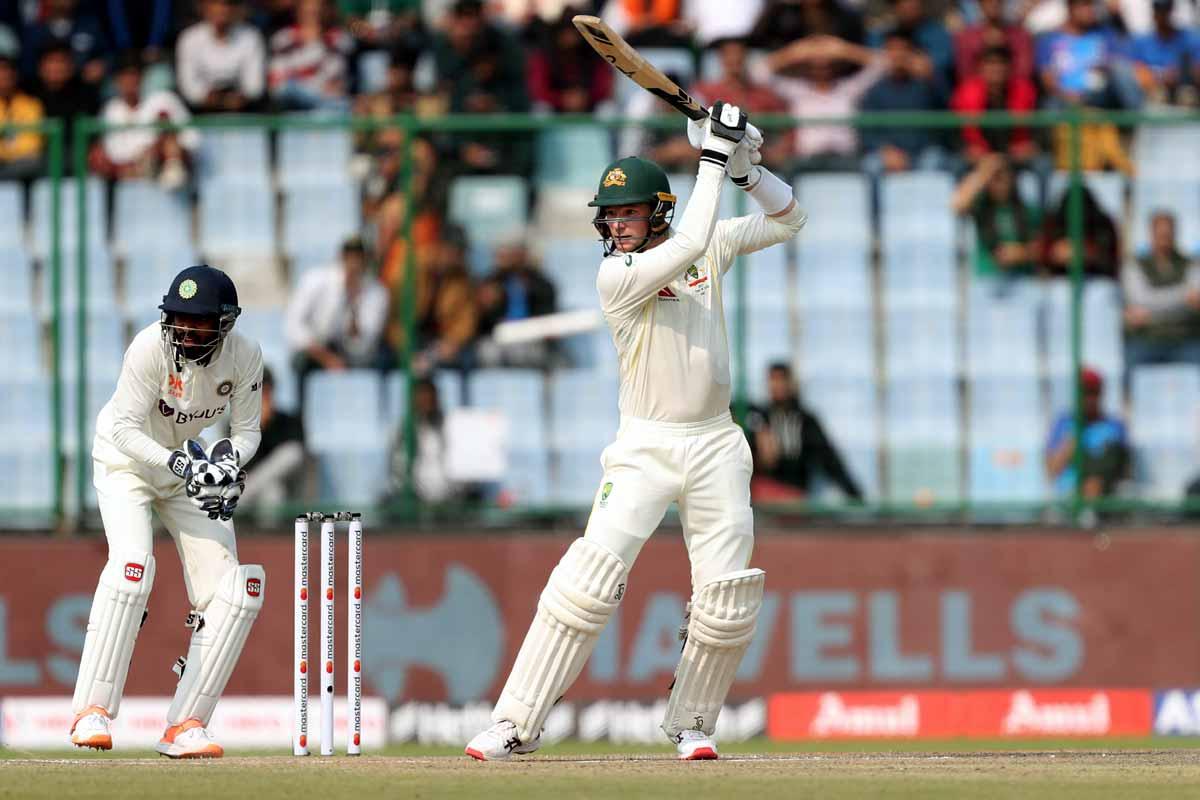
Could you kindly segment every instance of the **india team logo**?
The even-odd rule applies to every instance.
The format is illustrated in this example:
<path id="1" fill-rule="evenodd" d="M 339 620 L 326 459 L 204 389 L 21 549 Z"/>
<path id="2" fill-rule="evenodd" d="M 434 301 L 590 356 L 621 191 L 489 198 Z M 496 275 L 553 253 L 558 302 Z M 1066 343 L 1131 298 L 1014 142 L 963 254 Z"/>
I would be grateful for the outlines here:
<path id="1" fill-rule="evenodd" d="M 179 294 L 182 299 L 186 300 L 190 299 L 196 295 L 198 287 L 195 281 L 191 279 L 185 279 L 180 285 L 178 291 Z"/>

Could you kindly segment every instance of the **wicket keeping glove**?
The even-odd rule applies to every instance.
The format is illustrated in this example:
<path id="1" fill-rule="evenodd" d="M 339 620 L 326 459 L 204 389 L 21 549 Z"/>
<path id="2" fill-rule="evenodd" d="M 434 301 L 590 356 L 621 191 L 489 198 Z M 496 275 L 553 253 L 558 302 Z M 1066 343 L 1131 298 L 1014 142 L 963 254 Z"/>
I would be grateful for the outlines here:
<path id="1" fill-rule="evenodd" d="M 175 450 L 168 457 L 167 465 L 170 472 L 186 484 L 190 484 L 198 464 L 207 460 L 203 447 L 200 443 L 194 440 L 187 440 L 182 450 Z"/>
<path id="2" fill-rule="evenodd" d="M 244 473 L 239 466 L 239 456 L 229 439 L 222 439 L 215 443 L 206 455 L 198 443 L 188 442 L 189 449 L 198 450 L 203 459 L 194 461 L 190 477 L 186 485 L 186 493 L 210 519 L 229 519 L 237 502 L 235 498 L 226 515 L 226 490 L 240 482 L 244 484 Z M 235 496 L 240 497 L 240 489 Z"/>

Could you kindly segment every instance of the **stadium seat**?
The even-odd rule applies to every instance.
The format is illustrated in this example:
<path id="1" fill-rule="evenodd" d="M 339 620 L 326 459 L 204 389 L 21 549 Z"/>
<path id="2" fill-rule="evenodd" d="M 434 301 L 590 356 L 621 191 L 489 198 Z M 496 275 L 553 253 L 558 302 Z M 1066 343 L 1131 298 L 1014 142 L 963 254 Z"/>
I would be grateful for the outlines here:
<path id="1" fill-rule="evenodd" d="M 498 411 L 509 421 L 508 469 L 499 487 L 502 493 L 519 505 L 541 505 L 550 501 L 550 472 L 548 439 L 543 408 L 543 376 L 534 370 L 482 369 L 474 372 L 469 380 L 468 393 L 471 407 Z"/>
<path id="2" fill-rule="evenodd" d="M 595 239 L 548 239 L 542 245 L 542 270 L 556 287 L 558 307 L 563 310 L 590 309 L 599 310 L 600 306 L 596 286 L 596 272 L 602 256 L 601 244 Z"/>
<path id="3" fill-rule="evenodd" d="M 6 247 L 0 245 L 0 284 L 5 288 L 0 294 L 0 314 L 15 313 L 26 313 L 33 307 L 34 295 L 32 286 L 33 282 L 33 269 L 23 249 L 18 246 Z"/>
<path id="4" fill-rule="evenodd" d="M 339 372 L 318 371 L 310 374 L 306 382 L 304 405 L 304 426 L 310 448 L 317 453 L 373 446 L 381 440 L 381 433 L 384 429 L 381 409 L 382 389 L 379 373 L 375 370 L 352 369 Z"/>
<path id="5" fill-rule="evenodd" d="M 892 502 L 921 505 L 958 501 L 962 495 L 962 480 L 960 460 L 961 435 L 958 392 L 953 379 L 947 378 L 891 380 L 885 389 L 887 496 Z"/>
<path id="6" fill-rule="evenodd" d="M 5 353 L 3 380 L 27 380 L 47 374 L 42 348 L 41 334 L 38 319 L 26 309 L 25 312 L 0 313 L 0 341 L 4 341 Z"/>
<path id="7" fill-rule="evenodd" d="M 598 456 L 600 450 L 615 439 L 619 423 L 618 400 L 618 384 L 616 376 L 583 369 L 566 369 L 557 371 L 549 378 L 551 443 L 556 450 L 567 451 L 572 449 L 591 450 Z"/>
<path id="8" fill-rule="evenodd" d="M 868 251 L 853 244 L 841 245 L 832 241 L 810 241 L 803 231 L 797 241 L 797 288 L 799 305 L 804 309 L 829 308 L 850 308 L 864 310 L 870 310 L 873 294 Z"/>
<path id="9" fill-rule="evenodd" d="M 1084 362 L 1101 372 L 1110 382 L 1119 382 L 1123 366 L 1122 312 L 1119 288 L 1115 282 L 1100 279 L 1088 281 L 1084 287 L 1082 306 L 1082 345 Z M 1068 376 L 1071 370 L 1071 288 L 1069 282 L 1064 279 L 1053 282 L 1047 289 L 1046 346 L 1048 371 L 1053 379 Z M 1114 397 L 1119 398 L 1119 386 L 1105 386 L 1117 390 Z"/>
<path id="10" fill-rule="evenodd" d="M 952 178 L 946 172 L 913 172 L 885 175 L 880 182 L 881 228 L 884 250 L 901 241 L 916 240 L 953 246 L 955 239 L 955 222 L 950 203 L 953 187 Z"/>
<path id="11" fill-rule="evenodd" d="M 382 413 L 382 423 L 390 438 L 395 435 L 399 427 L 406 419 L 409 402 L 409 383 L 407 373 L 397 370 L 385 375 L 383 383 L 383 394 L 381 399 Z"/>
<path id="12" fill-rule="evenodd" d="M 253 184 L 229 182 L 223 178 L 200 181 L 200 209 L 199 242 L 200 250 L 205 257 L 212 258 L 210 254 L 271 255 L 275 249 L 275 197 L 264 176 L 261 181 Z"/>
<path id="13" fill-rule="evenodd" d="M 844 377 L 836 375 L 828 375 L 804 380 L 801 401 L 816 414 L 826 433 L 842 457 L 847 469 L 868 497 L 879 497 L 879 452 L 880 420 L 876 386 L 873 379 L 866 377 Z"/>
<path id="14" fill-rule="evenodd" d="M 87 378 L 89 382 L 100 382 L 108 385 L 110 391 L 115 385 L 121 369 L 124 353 L 127 346 L 123 316 L 113 306 L 106 309 L 94 309 L 86 314 L 86 334 L 85 347 Z M 78 320 L 76 314 L 69 314 L 63 317 L 61 328 L 62 336 L 60 349 L 63 379 L 75 380 L 78 368 Z"/>
<path id="15" fill-rule="evenodd" d="M 147 181 L 123 181 L 117 183 L 114 192 L 114 247 L 128 257 L 143 255 L 147 252 L 162 252 L 175 253 L 191 250 L 191 210 L 186 193 L 164 191 L 155 183 Z"/>
<path id="16" fill-rule="evenodd" d="M 159 312 L 157 308 L 175 276 L 184 266 L 199 263 L 199 259 L 189 244 L 176 249 L 131 249 L 124 258 L 124 278 L 123 307 L 131 317 L 139 320 L 157 318 Z"/>
<path id="17" fill-rule="evenodd" d="M 52 191 L 50 178 L 40 178 L 34 182 L 32 196 L 32 216 L 34 255 L 40 258 L 49 258 L 52 241 Z M 104 187 L 100 179 L 89 176 L 86 180 L 86 239 L 91 249 L 101 249 L 105 244 L 107 220 L 105 210 Z M 61 232 L 60 245 L 64 254 L 77 250 L 79 241 L 77 219 L 76 180 L 66 178 L 62 183 L 60 192 Z"/>
<path id="18" fill-rule="evenodd" d="M 801 318 L 800 367 L 806 379 L 825 375 L 873 376 L 875 367 L 874 325 L 872 312 L 868 309 L 812 309 L 805 312 Z"/>
<path id="19" fill-rule="evenodd" d="M 486 273 L 491 268 L 491 252 L 497 244 L 507 238 L 522 236 L 528 219 L 528 188 L 524 179 L 514 176 L 462 176 L 454 180 L 450 188 L 448 215 L 450 221 L 463 226 L 468 236 L 471 250 L 470 259 L 472 270 L 478 274 Z"/>
<path id="20" fill-rule="evenodd" d="M 0 472 L 6 479 L 0 482 L 0 507 L 9 513 L 52 511 L 54 498 L 54 456 L 49 447 L 43 448 L 24 447 L 18 450 L 0 450 Z"/>
<path id="21" fill-rule="evenodd" d="M 31 377 L 24 380 L 8 373 L 0 385 L 7 399 L 0 406 L 0 448 L 30 452 L 50 449 L 53 425 L 53 397 L 51 379 L 44 377 Z"/>
<path id="22" fill-rule="evenodd" d="M 1134 253 L 1146 253 L 1149 248 L 1149 222 L 1154 212 L 1164 210 L 1173 213 L 1176 219 L 1176 238 L 1181 251 L 1195 256 L 1200 254 L 1200 185 L 1195 178 L 1148 178 L 1140 176 L 1134 181 L 1133 196 L 1133 213 L 1130 221 Z"/>
<path id="23" fill-rule="evenodd" d="M 85 428 L 82 448 L 80 448 L 78 432 L 79 382 L 73 380 L 63 381 L 63 418 L 64 426 L 62 443 L 66 454 L 71 458 L 82 457 L 90 461 L 90 456 L 98 415 L 111 398 L 116 387 L 116 375 L 104 379 L 94 380 L 90 376 L 84 387 L 84 418 Z"/>
<path id="24" fill-rule="evenodd" d="M 573 448 L 557 451 L 549 502 L 560 506 L 586 508 L 592 505 L 604 472 L 600 462 L 600 450 Z"/>
<path id="25" fill-rule="evenodd" d="M 958 375 L 961 339 L 957 327 L 957 315 L 939 310 L 931 311 L 922 308 L 912 309 L 901 308 L 897 310 L 888 310 L 885 316 L 885 362 L 889 379 L 893 380 L 924 376 L 950 377 Z"/>
<path id="26" fill-rule="evenodd" d="M 1091 171 L 1083 173 L 1084 181 L 1102 208 L 1112 219 L 1119 229 L 1125 217 L 1125 178 L 1122 174 L 1114 172 L 1098 172 Z M 1055 209 L 1069 188 L 1070 173 L 1060 171 L 1052 174 L 1049 182 L 1046 205 Z"/>
<path id="27" fill-rule="evenodd" d="M 966 335 L 966 372 L 973 377 L 1004 375 L 1023 376 L 1036 376 L 1039 370 L 1037 307 L 1033 293 L 1018 290 L 1006 291 L 1002 284 L 976 283 L 970 289 L 968 310 L 965 315 Z"/>
<path id="28" fill-rule="evenodd" d="M 0 253 L 23 248 L 25 237 L 25 229 L 21 183 L 13 181 L 2 181 L 0 185 Z"/>
<path id="29" fill-rule="evenodd" d="M 295 262 L 314 264 L 319 263 L 334 264 L 339 261 L 341 245 L 349 236 L 358 235 L 362 227 L 361 210 L 357 186 L 343 178 L 342 182 L 334 184 L 297 184 L 284 192 L 283 203 L 282 245 L 284 253 Z"/>
<path id="30" fill-rule="evenodd" d="M 228 184 L 249 184 L 256 189 L 269 181 L 268 160 L 268 143 L 266 130 L 256 129 L 207 129 L 202 133 L 199 161 L 199 171 L 202 181 L 218 179 Z"/>
<path id="31" fill-rule="evenodd" d="M 539 185 L 553 185 L 595 189 L 606 166 L 614 160 L 612 136 L 608 129 L 582 126 L 547 129 L 537 134 L 537 162 L 536 179 Z"/>
<path id="32" fill-rule="evenodd" d="M 796 196 L 801 207 L 809 214 L 812 224 L 806 226 L 800 237 L 800 241 L 807 244 L 830 240 L 843 245 L 857 246 L 862 252 L 867 252 L 871 245 L 872 236 L 868 182 L 860 173 L 815 173 L 800 176 L 795 183 Z"/>
<path id="33" fill-rule="evenodd" d="M 1139 127 L 1134 138 L 1133 158 L 1139 178 L 1148 179 L 1190 180 L 1194 184 L 1200 177 L 1200 124 L 1158 126 L 1144 125 Z"/>
<path id="34" fill-rule="evenodd" d="M 743 256 L 737 267 L 744 271 L 745 300 L 750 310 L 771 306 L 786 309 L 790 292 L 789 259 L 788 244 L 784 243 Z M 727 306 L 738 297 L 737 289 L 739 277 L 733 271 L 725 275 L 724 295 Z"/>
<path id="35" fill-rule="evenodd" d="M 291 357 L 285 336 L 285 317 L 283 307 L 246 307 L 236 322 L 234 330 L 260 344 L 265 366 L 269 367 L 275 381 L 274 397 L 276 405 L 287 411 L 294 411 L 299 408 L 298 380 L 291 362 Z"/>
<path id="36" fill-rule="evenodd" d="M 767 369 L 772 363 L 788 360 L 794 351 L 789 315 L 786 308 L 767 305 L 758 307 L 751 303 L 744 315 L 731 309 L 727 310 L 727 339 L 730 350 L 732 390 L 736 393 L 740 385 L 739 375 L 745 370 L 745 388 L 749 400 L 757 403 L 766 399 Z M 744 316 L 745 353 L 739 352 L 738 333 L 738 317 Z"/>
<path id="37" fill-rule="evenodd" d="M 348 172 L 353 151 L 352 132 L 345 130 L 283 130 L 278 136 L 278 176 L 280 186 L 286 191 L 300 186 L 313 185 L 326 186 L 352 183 Z"/>
<path id="38" fill-rule="evenodd" d="M 116 307 L 116 294 L 114 266 L 106 248 L 98 247 L 88 253 L 86 265 L 86 301 L 83 306 L 89 310 L 108 311 Z M 78 278 L 78 252 L 63 248 L 61 261 L 62 277 L 62 308 L 66 314 L 79 308 L 81 284 Z M 53 314 L 53 301 L 50 277 L 47 271 L 41 295 L 42 313 L 48 317 Z M 165 292 L 167 287 L 163 286 L 161 291 Z M 48 261 L 45 269 L 50 270 Z"/>
<path id="39" fill-rule="evenodd" d="M 1200 436 L 1198 411 L 1200 407 L 1200 371 L 1193 365 L 1162 365 L 1136 368 L 1132 376 L 1130 434 L 1134 450 L 1135 476 L 1148 495 L 1154 499 L 1167 500 L 1180 500 L 1188 483 L 1196 477 Z"/>
<path id="40" fill-rule="evenodd" d="M 903 239 L 885 243 L 882 267 L 882 285 L 884 306 L 890 310 L 906 307 L 920 308 L 928 312 L 954 316 L 958 300 L 958 273 L 953 243 L 931 240 Z"/>

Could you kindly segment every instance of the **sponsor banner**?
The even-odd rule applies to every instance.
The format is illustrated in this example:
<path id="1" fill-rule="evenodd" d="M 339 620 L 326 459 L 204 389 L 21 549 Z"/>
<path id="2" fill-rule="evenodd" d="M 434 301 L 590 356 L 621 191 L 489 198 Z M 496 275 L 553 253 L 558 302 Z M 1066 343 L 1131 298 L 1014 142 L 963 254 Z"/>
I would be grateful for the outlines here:
<path id="1" fill-rule="evenodd" d="M 919 689 L 1192 685 L 1200 662 L 1200 536 L 1111 532 L 1101 548 L 1090 537 L 1051 531 L 964 537 L 947 534 L 777 536 L 766 530 L 756 543 L 754 562 L 768 568 L 766 591 L 756 633 L 732 687 L 734 697 L 766 697 L 778 692 Z M 463 707 L 496 699 L 530 622 L 545 580 L 572 539 L 539 535 L 484 535 L 388 536 L 369 529 L 364 549 L 364 689 L 394 706 L 411 701 Z M 0 542 L 0 696 L 54 696 L 72 693 L 94 588 L 107 553 L 99 537 L 87 540 L 8 539 Z M 680 657 L 676 634 L 691 592 L 688 556 L 677 531 L 663 530 L 647 543 L 631 573 L 629 589 L 568 698 L 577 704 L 619 698 L 649 703 L 662 699 Z M 263 608 L 228 687 L 231 695 L 278 696 L 291 694 L 293 545 L 291 537 L 248 537 L 238 545 L 243 562 L 264 564 Z M 190 631 L 181 624 L 191 607 L 177 568 L 175 548 L 162 539 L 159 573 L 129 672 L 127 689 L 136 696 L 170 695 L 177 680 L 169 667 L 187 650 Z M 343 594 L 338 592 L 335 611 L 339 657 L 346 638 Z M 339 546 L 336 585 L 345 587 L 345 550 Z M 27 569 L 29 564 L 54 564 L 52 573 Z M 614 481 L 609 494 L 628 490 Z"/>
<path id="2" fill-rule="evenodd" d="M 217 706 L 209 727 L 219 744 L 227 748 L 256 749 L 291 748 L 293 698 L 280 697 L 225 697 Z M 59 749 L 70 747 L 69 734 L 74 715 L 71 710 L 72 697 L 7 697 L 0 700 L 0 745 L 15 749 Z M 129 697 L 123 699 L 117 719 L 113 720 L 112 731 L 115 748 L 151 748 L 158 742 L 166 726 L 166 717 L 171 701 L 171 697 Z M 362 748 L 368 750 L 382 748 L 386 741 L 388 716 L 386 704 L 381 698 L 364 698 L 362 713 Z M 335 702 L 335 748 L 345 750 L 347 703 L 339 697 Z M 320 705 L 314 697 L 309 707 L 309 746 L 316 753 L 320 742 Z"/>
<path id="3" fill-rule="evenodd" d="M 1200 689 L 1186 689 L 1178 688 L 1156 692 L 1154 699 L 1154 734 L 1164 736 L 1200 736 Z"/>
<path id="4" fill-rule="evenodd" d="M 664 700 L 656 703 L 640 703 L 636 701 L 605 701 L 587 704 L 559 703 L 549 713 L 542 736 L 544 743 L 549 744 L 569 738 L 590 742 L 601 741 L 623 744 L 665 744 L 666 738 L 660 726 L 665 714 L 666 704 Z M 490 704 L 470 704 L 459 708 L 445 704 L 403 703 L 392 712 L 388 729 L 390 743 L 413 742 L 430 745 L 461 745 L 492 724 Z M 726 706 L 718 719 L 716 735 L 721 742 L 744 741 L 766 733 L 766 703 L 762 698 Z"/>
<path id="5" fill-rule="evenodd" d="M 1151 693 L 1147 690 L 1112 689 L 1016 690 L 991 690 L 788 693 L 769 698 L 767 731 L 770 738 L 788 740 L 864 738 L 947 738 L 962 737 L 991 738 L 1145 736 L 1151 732 Z"/>

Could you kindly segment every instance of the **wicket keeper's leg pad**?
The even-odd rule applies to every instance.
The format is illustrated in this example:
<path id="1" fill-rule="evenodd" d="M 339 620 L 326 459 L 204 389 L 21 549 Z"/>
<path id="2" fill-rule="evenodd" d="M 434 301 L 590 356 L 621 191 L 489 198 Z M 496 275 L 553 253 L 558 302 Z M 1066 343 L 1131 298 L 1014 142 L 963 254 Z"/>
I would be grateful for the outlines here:
<path id="1" fill-rule="evenodd" d="M 245 644 L 250 630 L 262 606 L 265 590 L 265 572 L 261 565 L 236 565 L 228 570 L 219 581 L 214 597 L 202 614 L 193 633 L 185 663 L 167 719 L 170 725 L 176 725 L 195 717 L 207 726 L 217 702 L 224 690 Z"/>
<path id="2" fill-rule="evenodd" d="M 684 729 L 699 730 L 712 736 L 718 716 L 742 659 L 755 633 L 756 621 L 762 605 L 765 573 L 758 569 L 748 569 L 725 574 L 702 586 L 691 603 L 685 644 L 669 697 L 662 728 L 672 740 Z"/>
<path id="3" fill-rule="evenodd" d="M 519 739 L 527 742 L 537 736 L 550 710 L 579 675 L 607 622 L 624 596 L 628 567 L 621 559 L 599 544 L 581 538 L 574 541 L 552 573 L 540 598 L 536 614 L 493 713 L 493 721 L 509 720 L 517 726 Z"/>
<path id="4" fill-rule="evenodd" d="M 136 639 L 143 621 L 155 574 L 155 559 L 151 553 L 129 550 L 112 550 L 101 574 L 91 608 L 73 702 L 73 711 L 77 714 L 92 706 L 101 706 L 113 719 L 117 716 Z"/>

